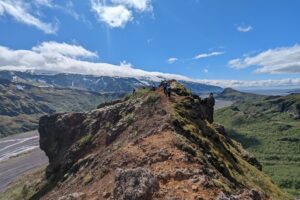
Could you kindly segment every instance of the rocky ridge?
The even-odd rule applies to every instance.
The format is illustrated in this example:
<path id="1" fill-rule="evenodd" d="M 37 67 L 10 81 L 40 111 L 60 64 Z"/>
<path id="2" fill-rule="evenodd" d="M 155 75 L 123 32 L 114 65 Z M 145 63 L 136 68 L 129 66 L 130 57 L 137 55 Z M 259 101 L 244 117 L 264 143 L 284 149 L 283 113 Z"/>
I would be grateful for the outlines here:
<path id="1" fill-rule="evenodd" d="M 162 87 L 153 92 L 147 89 L 139 90 L 134 94 L 116 102 L 85 113 L 75 113 L 48 115 L 41 118 L 39 123 L 40 145 L 50 160 L 45 176 L 36 186 L 36 192 L 30 199 L 116 199 L 140 200 L 161 199 L 189 199 L 193 200 L 210 199 L 250 199 L 254 200 L 267 199 L 289 199 L 286 195 L 282 192 L 260 171 L 261 167 L 258 161 L 243 149 L 240 144 L 228 138 L 224 127 L 215 123 L 210 124 L 207 120 L 211 114 L 199 96 L 190 94 L 179 82 L 171 81 L 171 86 L 173 93 L 171 98 L 164 97 Z"/>

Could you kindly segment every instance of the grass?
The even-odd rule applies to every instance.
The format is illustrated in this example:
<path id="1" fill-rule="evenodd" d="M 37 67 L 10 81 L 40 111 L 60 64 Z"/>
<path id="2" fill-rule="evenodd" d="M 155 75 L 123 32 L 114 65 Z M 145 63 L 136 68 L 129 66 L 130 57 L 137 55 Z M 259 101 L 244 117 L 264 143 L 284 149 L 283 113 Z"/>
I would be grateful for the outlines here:
<path id="1" fill-rule="evenodd" d="M 288 105 L 298 103 L 300 102 L 300 95 L 290 95 L 283 98 L 262 98 L 256 99 L 247 98 L 239 101 L 230 107 L 217 110 L 215 114 L 215 120 L 225 126 L 230 137 L 240 142 L 243 146 L 245 148 L 256 156 L 263 166 L 263 171 L 270 176 L 273 182 L 286 191 L 295 196 L 300 196 L 300 147 L 299 140 L 292 141 L 286 140 L 282 140 L 282 138 L 300 138 L 300 121 L 295 119 L 288 111 L 291 108 L 287 107 L 287 111 L 278 109 L 278 103 L 272 103 L 272 101 L 282 101 L 282 105 Z"/>
<path id="2" fill-rule="evenodd" d="M 93 176 L 91 172 L 88 172 L 83 178 L 83 184 L 86 185 L 90 183 L 91 181 L 92 183 L 93 177 Z"/>
<path id="3" fill-rule="evenodd" d="M 0 198 L 0 200 L 19 200 L 30 199 L 36 192 L 39 188 L 39 186 L 41 183 L 45 168 L 43 167 L 28 173 L 9 185 L 8 189 L 1 193 Z"/>
<path id="4" fill-rule="evenodd" d="M 160 98 L 157 94 L 153 93 L 150 93 L 147 97 L 144 103 L 145 104 L 151 106 L 156 103 L 159 98 Z"/>
<path id="5" fill-rule="evenodd" d="M 216 168 L 226 179 L 221 178 L 215 181 L 222 187 L 226 186 L 226 190 L 233 190 L 234 186 L 243 185 L 249 188 L 259 188 L 275 199 L 280 199 L 284 200 L 291 199 L 291 197 L 282 192 L 278 187 L 271 182 L 270 178 L 260 171 L 255 167 L 251 165 L 242 158 L 241 150 L 233 141 L 229 141 L 222 135 L 217 132 L 212 125 L 205 121 L 201 120 L 201 106 L 194 101 L 191 97 L 186 97 L 173 105 L 171 114 L 172 120 L 177 132 L 180 136 L 178 137 L 180 142 L 176 143 L 177 148 L 188 152 L 193 155 L 202 162 L 209 163 Z M 231 185 L 226 181 L 230 179 Z M 241 121 L 245 122 L 248 120 L 244 119 Z M 206 158 L 209 154 L 210 159 Z M 235 118 L 240 120 L 240 117 Z M 185 139 L 182 139 L 182 135 Z"/>
<path id="6" fill-rule="evenodd" d="M 77 143 L 79 147 L 79 148 L 83 147 L 92 142 L 92 139 L 93 137 L 91 133 L 89 133 L 87 134 L 80 139 Z"/>
<path id="7" fill-rule="evenodd" d="M 129 113 L 121 119 L 120 122 L 124 123 L 128 125 L 132 124 L 135 120 L 135 114 L 133 113 Z"/>

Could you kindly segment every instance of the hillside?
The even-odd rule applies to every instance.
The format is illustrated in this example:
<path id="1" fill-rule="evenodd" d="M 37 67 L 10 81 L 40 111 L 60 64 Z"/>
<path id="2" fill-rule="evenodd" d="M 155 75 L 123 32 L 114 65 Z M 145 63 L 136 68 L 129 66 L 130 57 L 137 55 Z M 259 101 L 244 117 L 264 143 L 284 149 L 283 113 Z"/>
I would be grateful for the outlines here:
<path id="1" fill-rule="evenodd" d="M 251 101 L 264 98 L 265 96 L 249 93 L 243 92 L 230 88 L 226 88 L 216 97 L 225 100 L 229 100 L 238 102 L 240 101 L 244 101 L 251 100 Z"/>
<path id="2" fill-rule="evenodd" d="M 32 85 L 41 86 L 49 86 L 69 88 L 75 88 L 83 90 L 93 91 L 103 93 L 124 93 L 131 92 L 133 88 L 144 86 L 150 86 L 157 85 L 165 78 L 161 77 L 155 77 L 154 80 L 148 77 L 144 77 L 136 78 L 125 77 L 95 76 L 91 75 L 71 74 L 42 74 L 25 72 L 11 71 L 0 71 L 0 79 L 4 79 L 12 81 L 18 83 L 27 83 Z M 181 81 L 187 88 L 193 90 L 193 92 L 199 94 L 211 92 L 218 93 L 222 92 L 224 90 L 222 88 L 215 86 L 198 83 L 197 82 Z"/>
<path id="3" fill-rule="evenodd" d="M 47 113 L 62 112 L 81 111 L 94 108 L 101 102 L 109 101 L 116 98 L 120 97 L 120 94 L 102 94 L 94 92 L 62 88 L 46 87 L 38 87 L 27 84 L 20 83 L 16 83 L 6 80 L 0 79 L 0 137 L 21 132 L 32 130 L 37 128 L 39 117 Z"/>
<path id="4" fill-rule="evenodd" d="M 42 117 L 39 122 L 40 146 L 45 152 L 50 162 L 45 174 L 40 179 L 28 181 L 23 187 L 19 185 L 17 190 L 12 189 L 2 195 L 7 199 L 19 198 L 46 199 L 126 199 L 130 200 L 171 199 L 202 199 L 206 200 L 211 199 L 270 199 L 291 199 L 277 188 L 261 171 L 259 162 L 242 148 L 240 144 L 228 138 L 226 132 L 222 126 L 216 123 L 210 124 L 207 120 L 212 113 L 205 103 L 197 95 L 192 95 L 181 85 L 176 82 L 172 82 L 171 86 L 174 92 L 170 99 L 165 97 L 161 87 L 156 91 L 140 90 L 135 94 L 110 104 L 100 105 L 98 109 L 82 113 L 56 114 Z"/>
<path id="5" fill-rule="evenodd" d="M 298 93 L 299 94 L 300 93 L 300 89 L 293 89 L 288 92 L 293 93 Z"/>
<path id="6" fill-rule="evenodd" d="M 230 137 L 242 143 L 243 147 L 255 155 L 261 162 L 263 166 L 263 171 L 269 175 L 275 183 L 292 194 L 300 197 L 300 147 L 300 98 L 300 94 L 291 94 L 287 96 L 262 96 L 243 93 L 235 91 L 227 94 L 225 89 L 224 96 L 238 101 L 230 107 L 221 109 L 216 111 L 216 121 L 223 124 L 226 128 Z"/>

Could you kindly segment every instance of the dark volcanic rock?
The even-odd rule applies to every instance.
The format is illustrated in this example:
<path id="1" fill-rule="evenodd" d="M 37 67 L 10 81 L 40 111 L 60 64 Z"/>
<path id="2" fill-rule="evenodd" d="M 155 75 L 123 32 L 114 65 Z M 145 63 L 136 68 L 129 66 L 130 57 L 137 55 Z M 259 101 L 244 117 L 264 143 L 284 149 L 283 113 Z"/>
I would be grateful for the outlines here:
<path id="1" fill-rule="evenodd" d="M 86 117 L 84 113 L 74 113 L 72 114 L 62 114 L 48 115 L 41 117 L 39 123 L 40 143 L 40 147 L 46 154 L 49 160 L 50 165 L 48 167 L 48 173 L 52 173 L 53 171 L 57 171 L 65 162 L 65 157 L 66 153 L 76 140 L 81 137 L 84 133 L 81 127 L 80 127 Z"/>
<path id="2" fill-rule="evenodd" d="M 122 200 L 120 199 L 129 200 L 151 200 L 153 193 L 159 189 L 159 184 L 157 179 L 156 178 L 150 171 L 143 168 L 137 168 L 135 169 L 131 169 L 125 170 L 119 169 L 117 173 L 115 181 L 114 198 L 116 200 Z"/>
<path id="3" fill-rule="evenodd" d="M 252 190 L 247 190 L 242 193 L 238 195 L 234 195 L 226 196 L 222 191 L 217 198 L 217 200 L 261 200 L 266 198 L 264 194 L 254 189 L 250 189 Z"/>
<path id="4" fill-rule="evenodd" d="M 212 124 L 215 129 L 221 134 L 225 136 L 227 136 L 227 134 L 224 126 L 221 125 L 217 123 L 214 123 Z"/>
<path id="5" fill-rule="evenodd" d="M 245 160 L 249 163 L 254 166 L 261 171 L 262 170 L 262 166 L 260 162 L 252 155 L 249 153 L 247 152 L 243 154 L 243 159 Z"/>

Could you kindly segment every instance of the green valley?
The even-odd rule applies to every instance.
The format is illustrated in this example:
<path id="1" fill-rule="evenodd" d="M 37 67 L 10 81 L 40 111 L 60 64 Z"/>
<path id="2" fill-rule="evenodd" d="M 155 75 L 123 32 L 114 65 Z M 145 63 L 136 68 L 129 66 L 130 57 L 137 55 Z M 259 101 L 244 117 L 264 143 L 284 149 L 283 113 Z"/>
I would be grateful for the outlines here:
<path id="1" fill-rule="evenodd" d="M 217 110 L 215 114 L 217 122 L 225 126 L 230 137 L 240 142 L 244 148 L 251 152 L 256 156 L 263 166 L 263 171 L 271 177 L 273 181 L 283 189 L 292 194 L 298 196 L 300 195 L 300 119 L 300 94 L 291 94 L 287 96 L 265 96 L 239 92 L 232 89 L 225 89 L 223 93 L 219 95 L 219 98 L 236 101 L 233 105 L 229 107 Z"/>

